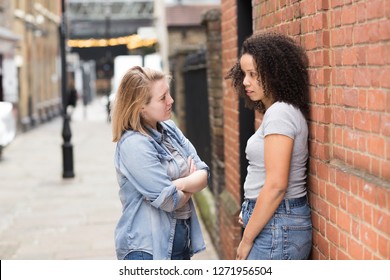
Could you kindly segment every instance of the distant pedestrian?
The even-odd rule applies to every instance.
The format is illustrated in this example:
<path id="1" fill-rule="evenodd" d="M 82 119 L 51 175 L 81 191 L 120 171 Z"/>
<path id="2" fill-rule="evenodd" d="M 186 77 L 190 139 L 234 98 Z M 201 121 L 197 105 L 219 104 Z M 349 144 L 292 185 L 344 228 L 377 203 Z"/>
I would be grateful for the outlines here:
<path id="1" fill-rule="evenodd" d="M 68 106 L 76 107 L 77 103 L 77 89 L 76 91 L 75 87 L 70 87 L 68 97 Z"/>
<path id="2" fill-rule="evenodd" d="M 74 81 L 70 81 L 67 97 L 67 112 L 70 118 L 71 118 L 77 104 L 78 96 L 78 94 L 74 84 Z"/>
<path id="3" fill-rule="evenodd" d="M 115 166 L 120 189 L 119 193 L 123 211 L 115 232 L 116 251 L 118 259 L 136 260 L 147 259 L 189 259 L 193 254 L 204 250 L 205 246 L 197 215 L 191 198 L 192 194 L 201 190 L 207 185 L 209 168 L 199 157 L 194 147 L 170 118 L 173 100 L 170 94 L 169 79 L 162 72 L 136 66 L 129 69 L 122 79 L 113 102 L 112 113 L 112 119 L 113 141 L 117 143 L 115 154 Z"/>
<path id="4" fill-rule="evenodd" d="M 308 127 L 306 118 L 308 111 L 309 93 L 308 60 L 304 51 L 297 43 L 287 36 L 273 33 L 262 33 L 253 35 L 244 41 L 239 60 L 228 73 L 227 78 L 232 79 L 233 85 L 240 97 L 244 98 L 248 107 L 256 110 L 263 114 L 262 122 L 259 128 L 248 141 L 246 149 L 247 158 L 249 162 L 248 171 L 244 185 L 244 192 L 245 198 L 240 216 L 239 221 L 245 228 L 242 239 L 237 250 L 237 259 L 308 259 L 311 250 L 312 234 L 311 212 L 307 199 L 307 187 L 306 183 L 308 152 Z"/>

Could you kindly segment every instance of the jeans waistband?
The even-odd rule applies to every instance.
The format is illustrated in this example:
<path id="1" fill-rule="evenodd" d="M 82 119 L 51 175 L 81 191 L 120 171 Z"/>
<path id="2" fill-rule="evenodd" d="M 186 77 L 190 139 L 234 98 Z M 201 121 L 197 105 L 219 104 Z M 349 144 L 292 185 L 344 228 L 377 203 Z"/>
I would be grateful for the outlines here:
<path id="1" fill-rule="evenodd" d="M 308 202 L 307 197 L 306 195 L 298 198 L 283 199 L 280 204 L 279 203 L 278 209 L 282 210 L 285 209 L 289 209 L 297 207 L 300 207 L 304 205 Z M 248 207 L 251 204 L 255 205 L 256 201 L 255 199 L 246 199 L 245 198 L 244 203 L 247 203 Z"/>

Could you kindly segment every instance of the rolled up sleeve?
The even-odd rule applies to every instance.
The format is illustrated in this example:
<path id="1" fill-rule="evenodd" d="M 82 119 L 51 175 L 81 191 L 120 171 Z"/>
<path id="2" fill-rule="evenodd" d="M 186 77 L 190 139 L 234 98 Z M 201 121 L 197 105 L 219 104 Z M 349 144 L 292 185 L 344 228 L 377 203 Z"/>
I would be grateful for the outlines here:
<path id="1" fill-rule="evenodd" d="M 153 207 L 169 212 L 176 210 L 183 195 L 183 193 L 177 190 L 170 179 L 160 161 L 157 150 L 147 137 L 140 135 L 134 135 L 123 140 L 120 144 L 118 154 L 119 170 L 132 184 L 147 202 L 148 200 Z"/>

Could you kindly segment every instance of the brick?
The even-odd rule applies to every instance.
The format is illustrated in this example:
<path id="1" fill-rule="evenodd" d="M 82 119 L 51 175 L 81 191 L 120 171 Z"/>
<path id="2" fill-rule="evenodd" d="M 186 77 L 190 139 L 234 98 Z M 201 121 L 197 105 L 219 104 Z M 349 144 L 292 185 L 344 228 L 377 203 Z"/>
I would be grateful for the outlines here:
<path id="1" fill-rule="evenodd" d="M 365 153 L 367 150 L 367 140 L 366 136 L 367 137 L 365 133 L 358 133 L 358 144 L 357 142 L 358 148 L 357 146 L 358 151 Z"/>
<path id="2" fill-rule="evenodd" d="M 334 159 L 338 159 L 344 162 L 346 161 L 346 153 L 344 148 L 333 146 L 333 157 Z"/>
<path id="3" fill-rule="evenodd" d="M 349 260 L 351 259 L 344 251 L 340 250 L 338 250 L 337 254 L 338 260 Z"/>
<path id="4" fill-rule="evenodd" d="M 318 248 L 321 253 L 325 256 L 328 256 L 329 254 L 329 244 L 328 240 L 326 240 L 323 236 L 319 235 L 317 235 Z"/>
<path id="5" fill-rule="evenodd" d="M 339 234 L 339 249 L 345 251 L 347 249 L 348 245 L 348 238 L 346 234 L 344 232 L 340 231 Z"/>
<path id="6" fill-rule="evenodd" d="M 375 227 L 375 228 L 379 230 L 383 233 L 388 235 L 390 232 L 390 214 L 387 212 L 386 214 L 384 211 L 376 209 L 373 209 L 373 224 Z"/>
<path id="7" fill-rule="evenodd" d="M 364 247 L 363 258 L 365 260 L 371 260 L 373 259 L 373 255 L 371 251 L 369 249 L 365 248 Z"/>
<path id="8" fill-rule="evenodd" d="M 364 183 L 362 189 L 362 198 L 366 201 L 364 202 L 368 202 L 374 205 L 376 204 L 376 194 L 377 190 L 375 186 L 375 185 L 368 183 Z"/>
<path id="9" fill-rule="evenodd" d="M 329 259 L 332 260 L 337 260 L 337 250 L 338 252 L 337 246 L 333 245 L 335 244 L 330 243 L 329 246 Z"/>
<path id="10" fill-rule="evenodd" d="M 366 3 L 367 15 L 367 19 L 369 20 L 381 18 L 385 16 L 385 1 L 379 0 L 376 0 L 372 1 L 367 1 Z"/>
<path id="11" fill-rule="evenodd" d="M 366 21 L 367 19 L 367 11 L 366 2 L 361 2 L 357 4 L 357 10 L 356 12 L 357 22 L 361 23 Z"/>
<path id="12" fill-rule="evenodd" d="M 365 43 L 369 42 L 370 38 L 369 37 L 369 27 L 365 25 L 358 25 L 360 26 L 355 26 L 353 33 L 354 42 L 353 40 L 353 42 L 354 44 Z"/>
<path id="13" fill-rule="evenodd" d="M 353 167 L 362 171 L 369 172 L 370 170 L 370 168 L 371 158 L 365 154 L 355 153 L 353 155 Z"/>
<path id="14" fill-rule="evenodd" d="M 327 184 L 326 187 L 326 197 L 327 201 L 328 201 L 332 204 L 336 206 L 340 205 L 339 204 L 339 191 L 333 186 L 329 184 Z"/>
<path id="15" fill-rule="evenodd" d="M 354 154 L 355 156 L 354 152 L 347 150 L 346 151 L 346 156 L 345 163 L 350 166 L 354 166 Z"/>
<path id="16" fill-rule="evenodd" d="M 325 199 L 326 197 L 326 189 L 327 181 L 325 180 L 319 180 L 319 190 L 320 198 Z"/>
<path id="17" fill-rule="evenodd" d="M 390 162 L 388 160 L 384 160 L 380 162 L 381 170 L 381 177 L 385 180 L 389 181 L 390 179 Z"/>
<path id="18" fill-rule="evenodd" d="M 382 90 L 368 90 L 367 93 L 367 108 L 371 110 L 380 111 L 385 111 L 386 105 L 386 93 Z"/>
<path id="19" fill-rule="evenodd" d="M 388 40 L 390 39 L 390 32 L 389 28 L 388 28 L 390 24 L 390 20 L 388 19 L 379 22 L 378 34 L 379 38 L 378 39 L 383 41 Z"/>
<path id="20" fill-rule="evenodd" d="M 331 242 L 336 245 L 340 244 L 339 243 L 339 232 L 337 228 L 333 225 L 331 223 L 327 223 L 326 232 L 326 236 L 329 240 Z"/>
<path id="21" fill-rule="evenodd" d="M 375 252 L 377 251 L 378 247 L 378 236 L 376 232 L 370 227 L 364 224 L 362 224 L 361 227 L 361 239 L 365 245 L 366 245 L 372 250 Z"/>
<path id="22" fill-rule="evenodd" d="M 364 109 L 367 108 L 367 99 L 368 93 L 367 95 L 367 90 L 361 89 L 359 91 L 359 101 L 358 106 L 360 109 Z"/>
<path id="23" fill-rule="evenodd" d="M 355 111 L 353 117 L 353 126 L 354 128 L 369 132 L 371 130 L 370 121 L 370 116 L 368 113 L 361 111 Z"/>
<path id="24" fill-rule="evenodd" d="M 352 216 L 357 218 L 360 219 L 363 217 L 363 205 L 361 201 L 360 200 L 353 196 L 349 196 L 347 199 L 347 210 Z"/>
<path id="25" fill-rule="evenodd" d="M 370 130 L 370 132 L 378 134 L 380 133 L 381 125 L 381 117 L 384 115 L 378 112 L 370 112 L 368 115 L 370 126 L 369 124 Z"/>
<path id="26" fill-rule="evenodd" d="M 351 218 L 349 214 L 341 210 L 339 210 L 339 212 L 337 214 L 337 223 L 338 227 L 346 232 L 350 232 L 351 228 L 351 222 L 352 224 Z"/>
<path id="27" fill-rule="evenodd" d="M 329 221 L 334 224 L 336 225 L 337 223 L 337 214 L 339 209 L 338 206 L 329 205 Z"/>
<path id="28" fill-rule="evenodd" d="M 331 0 L 330 3 L 330 7 L 334 9 L 334 8 L 342 6 L 344 3 L 344 1 L 342 0 Z"/>
<path id="29" fill-rule="evenodd" d="M 376 187 L 375 192 L 376 199 L 375 201 L 378 206 L 383 209 L 389 209 L 390 197 L 390 190 L 386 188 L 381 187 L 377 186 L 379 187 Z"/>
<path id="30" fill-rule="evenodd" d="M 385 68 L 383 69 L 381 69 L 380 80 L 380 86 L 386 88 L 390 88 L 390 81 L 389 81 L 390 79 L 388 78 L 390 74 L 390 70 Z"/>
<path id="31" fill-rule="evenodd" d="M 385 141 L 383 137 L 374 135 L 370 135 L 372 136 L 368 139 L 368 152 L 373 155 L 375 155 L 381 157 L 385 154 Z"/>
<path id="32" fill-rule="evenodd" d="M 363 189 L 364 181 L 359 177 L 358 177 L 351 175 L 350 194 L 356 197 L 361 198 L 363 195 Z"/>
<path id="33" fill-rule="evenodd" d="M 367 223 L 368 224 L 372 225 L 373 219 L 373 207 L 371 205 L 364 203 L 363 206 L 363 221 Z"/>
<path id="34" fill-rule="evenodd" d="M 348 174 L 347 173 L 340 170 L 337 170 L 336 173 L 336 182 L 337 186 L 338 186 L 347 191 L 351 190 L 350 189 L 350 178 Z"/>
<path id="35" fill-rule="evenodd" d="M 352 235 L 355 239 L 360 240 L 361 238 L 360 239 L 361 227 L 360 222 L 353 219 L 350 221 L 352 222 L 351 225 L 351 233 Z"/>
<path id="36" fill-rule="evenodd" d="M 384 237 L 383 235 L 378 235 L 378 251 L 379 255 L 385 259 L 390 259 L 390 242 L 388 237 Z"/>
<path id="37" fill-rule="evenodd" d="M 370 170 L 369 170 L 372 175 L 379 177 L 381 177 L 382 162 L 378 158 L 372 157 L 370 159 Z"/>
<path id="38" fill-rule="evenodd" d="M 342 59 L 342 64 L 345 65 L 355 65 L 357 62 L 357 58 L 358 54 L 356 49 L 354 48 L 347 48 L 343 50 Z"/>
<path id="39" fill-rule="evenodd" d="M 390 136 L 390 115 L 381 115 L 380 124 L 380 130 L 384 136 Z"/>
<path id="40" fill-rule="evenodd" d="M 352 238 L 349 238 L 348 241 L 348 254 L 353 258 L 351 259 L 362 260 L 363 258 L 363 246 Z"/>
<path id="41" fill-rule="evenodd" d="M 348 107 L 357 107 L 358 105 L 358 90 L 354 89 L 345 89 L 343 93 L 343 104 Z"/>
<path id="42" fill-rule="evenodd" d="M 325 143 L 329 142 L 329 126 L 320 124 L 316 126 L 316 140 L 321 142 Z"/>
<path id="43" fill-rule="evenodd" d="M 344 129 L 343 134 L 343 145 L 346 147 L 357 150 L 358 136 L 358 132 L 356 131 L 351 130 L 347 129 Z"/>
<path id="44" fill-rule="evenodd" d="M 364 68 L 359 68 L 354 71 L 354 73 L 353 82 L 355 86 L 364 87 L 369 87 L 371 84 L 372 73 L 371 73 L 370 69 Z"/>
<path id="45" fill-rule="evenodd" d="M 385 60 L 384 61 L 385 55 L 384 57 L 385 47 L 387 46 L 379 45 L 372 45 L 374 46 L 369 46 L 367 52 L 367 64 L 372 65 L 383 65 Z"/>
<path id="46" fill-rule="evenodd" d="M 356 22 L 356 6 L 347 6 L 347 7 L 342 9 L 341 16 L 341 24 L 343 25 L 347 25 L 352 24 Z"/>
<path id="47" fill-rule="evenodd" d="M 316 210 L 318 211 L 319 215 L 323 217 L 327 220 L 329 217 L 329 207 L 328 203 L 324 200 L 318 197 Z"/>

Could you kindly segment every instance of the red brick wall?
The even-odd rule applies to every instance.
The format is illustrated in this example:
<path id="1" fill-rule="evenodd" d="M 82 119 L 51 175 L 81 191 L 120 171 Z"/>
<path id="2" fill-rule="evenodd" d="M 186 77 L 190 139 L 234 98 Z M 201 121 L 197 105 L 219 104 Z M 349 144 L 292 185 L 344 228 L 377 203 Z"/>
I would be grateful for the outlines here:
<path id="1" fill-rule="evenodd" d="M 285 0 L 273 1 L 253 0 L 254 31 L 273 30 L 292 36 L 306 48 L 310 62 L 311 96 L 310 136 L 310 168 L 309 183 L 314 229 L 312 259 L 390 259 L 390 66 L 390 2 L 385 0 L 350 1 L 332 0 L 303 1 Z M 225 86 L 225 135 L 226 187 L 236 198 L 239 193 L 237 115 L 237 101 L 229 86 Z M 223 68 L 224 74 L 234 62 L 237 53 L 235 1 L 222 1 L 222 44 Z"/>
<path id="2" fill-rule="evenodd" d="M 231 89 L 228 81 L 223 80 L 224 100 L 224 116 L 225 166 L 225 183 L 226 191 L 237 204 L 240 204 L 240 182 L 239 147 L 239 142 L 238 99 L 235 93 Z M 223 78 L 237 59 L 237 27 L 236 0 L 228 0 L 221 3 L 221 27 L 222 37 L 222 68 Z M 241 230 L 237 223 L 238 213 L 231 213 L 227 210 L 229 201 L 222 200 L 220 207 L 220 229 L 222 254 L 221 258 L 226 259 L 235 259 L 235 251 L 241 236 Z"/>

